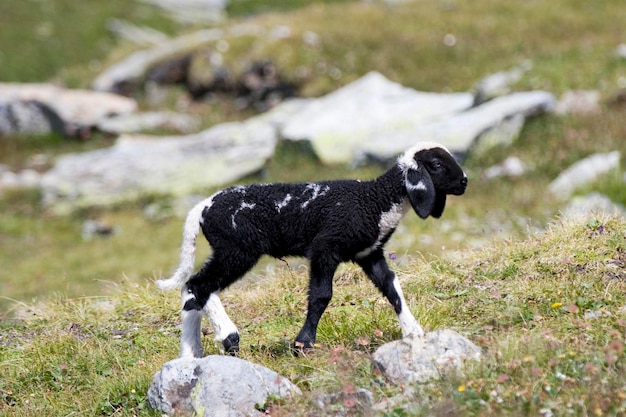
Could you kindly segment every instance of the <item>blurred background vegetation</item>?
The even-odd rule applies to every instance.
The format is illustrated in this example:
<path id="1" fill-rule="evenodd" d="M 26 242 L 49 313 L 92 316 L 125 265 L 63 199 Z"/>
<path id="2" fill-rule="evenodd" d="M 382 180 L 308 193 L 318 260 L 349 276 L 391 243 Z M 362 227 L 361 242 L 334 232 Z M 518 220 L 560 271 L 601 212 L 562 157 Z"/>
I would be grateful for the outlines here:
<path id="1" fill-rule="evenodd" d="M 455 250 L 479 246 L 492 239 L 521 235 L 542 228 L 562 207 L 546 193 L 546 186 L 565 168 L 590 153 L 620 150 L 626 156 L 624 107 L 605 104 L 619 90 L 626 87 L 626 60 L 615 57 L 616 46 L 625 41 L 623 0 L 584 1 L 580 0 L 527 1 L 478 0 L 470 2 L 450 0 L 394 2 L 372 1 L 276 1 L 232 0 L 226 8 L 226 18 L 213 26 L 225 28 L 254 24 L 270 34 L 277 28 L 288 28 L 289 37 L 245 36 L 228 38 L 222 47 L 225 63 L 239 69 L 258 59 L 271 59 L 285 76 L 304 80 L 301 93 L 306 96 L 321 96 L 374 70 L 405 86 L 432 92 L 469 91 L 481 77 L 531 61 L 532 69 L 513 87 L 517 90 L 543 89 L 558 96 L 571 89 L 597 89 L 603 97 L 602 112 L 580 116 L 547 115 L 528 121 L 519 140 L 512 147 L 496 149 L 482 156 L 469 155 L 464 162 L 471 180 L 467 195 L 452 199 L 442 221 L 421 221 L 408 215 L 388 249 L 408 258 L 442 256 Z M 109 209 L 86 210 L 66 217 L 53 216 L 40 206 L 38 190 L 0 191 L 0 312 L 56 293 L 77 297 L 107 293 L 109 286 L 122 281 L 143 282 L 169 273 L 177 262 L 183 220 L 172 216 L 156 221 L 143 215 L 150 199 Z M 0 3 L 0 82 L 54 82 L 71 87 L 88 88 L 99 72 L 140 47 L 115 37 L 107 27 L 113 17 L 156 29 L 170 36 L 181 35 L 207 26 L 174 22 L 156 8 L 140 1 L 112 0 L 105 1 L 27 0 Z M 294 181 L 345 177 L 370 178 L 378 174 L 382 168 L 321 167 L 314 158 L 289 147 L 280 148 L 264 172 L 245 181 Z M 109 146 L 115 138 L 97 135 L 85 143 L 57 137 L 0 137 L 0 162 L 19 170 L 36 154 L 55 155 Z M 191 110 L 202 116 L 203 126 L 250 117 L 251 111 L 237 112 L 233 103 L 200 102 Z M 486 179 L 482 170 L 514 154 L 530 166 L 521 178 Z M 84 220 L 95 218 L 114 226 L 118 232 L 107 239 L 82 240 L 80 231 Z M 623 179 L 610 177 L 592 186 L 625 205 Z M 168 106 L 175 109 L 184 92 L 173 86 Z M 318 43 L 303 44 L 302 38 L 308 32 L 320 38 Z M 149 107 L 140 92 L 136 96 L 143 108 Z"/>

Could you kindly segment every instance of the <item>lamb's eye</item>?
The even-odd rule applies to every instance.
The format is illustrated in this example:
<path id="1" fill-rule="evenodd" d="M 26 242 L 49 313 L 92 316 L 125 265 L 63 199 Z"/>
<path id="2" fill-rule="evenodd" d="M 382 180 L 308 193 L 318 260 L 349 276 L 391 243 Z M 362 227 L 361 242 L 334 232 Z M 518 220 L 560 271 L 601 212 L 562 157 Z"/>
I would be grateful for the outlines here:
<path id="1" fill-rule="evenodd" d="M 434 161 L 432 162 L 431 163 L 431 167 L 436 170 L 440 169 L 443 166 L 440 161 Z"/>

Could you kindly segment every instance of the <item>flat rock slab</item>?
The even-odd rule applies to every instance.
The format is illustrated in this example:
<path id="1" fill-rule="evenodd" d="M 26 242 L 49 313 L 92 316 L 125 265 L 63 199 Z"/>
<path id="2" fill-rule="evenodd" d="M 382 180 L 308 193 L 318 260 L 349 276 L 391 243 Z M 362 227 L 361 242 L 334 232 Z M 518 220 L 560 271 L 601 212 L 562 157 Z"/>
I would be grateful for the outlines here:
<path id="1" fill-rule="evenodd" d="M 66 89 L 52 84 L 36 83 L 0 83 L 0 102 L 33 101 L 45 104 L 55 111 L 64 122 L 80 126 L 93 126 L 102 119 L 114 115 L 122 115 L 132 113 L 137 107 L 136 101 L 130 98 L 111 93 L 77 89 Z"/>
<path id="2" fill-rule="evenodd" d="M 299 141 L 309 141 L 314 151 L 324 164 L 352 163 L 362 146 L 378 138 L 383 140 L 391 133 L 401 129 L 410 129 L 420 124 L 446 118 L 469 108 L 473 102 L 473 94 L 465 93 L 439 94 L 416 91 L 389 80 L 379 73 L 372 71 L 363 77 L 321 98 L 312 100 L 297 114 L 285 123 L 280 133 L 286 140 Z M 415 136 L 412 145 L 421 139 Z"/>
<path id="3" fill-rule="evenodd" d="M 159 111 L 157 112 L 147 112 L 130 114 L 107 118 L 100 121 L 96 127 L 100 130 L 112 134 L 136 133 L 153 129 L 168 129 L 177 131 L 183 133 L 190 133 L 198 130 L 200 123 L 199 118 L 184 114 L 167 111 Z"/>
<path id="4" fill-rule="evenodd" d="M 152 194 L 166 194 L 174 196 L 182 196 L 208 187 L 224 185 L 260 170 L 273 153 L 276 141 L 275 128 L 269 123 L 253 119 L 243 123 L 238 122 L 222 124 L 193 135 L 162 137 L 135 135 L 121 136 L 113 147 L 94 151 L 67 155 L 59 158 L 53 168 L 44 175 L 41 182 L 45 204 L 62 213 L 81 207 L 109 205 Z"/>
<path id="5" fill-rule="evenodd" d="M 484 150 L 498 144 L 496 137 L 500 136 L 506 142 L 510 142 L 512 137 L 523 127 L 523 123 L 526 117 L 542 113 L 550 110 L 554 107 L 555 99 L 551 93 L 540 91 L 514 93 L 496 98 L 478 106 L 439 120 L 430 120 L 410 126 L 396 129 L 383 135 L 374 135 L 355 150 L 371 158 L 383 160 L 389 160 L 420 141 L 432 141 L 440 143 L 456 154 L 464 154 L 478 144 Z M 506 134 L 488 138 L 491 143 L 481 145 L 479 139 L 482 135 L 503 126 Z"/>
<path id="6" fill-rule="evenodd" d="M 448 372 L 460 369 L 467 360 L 480 360 L 481 350 L 470 341 L 452 330 L 443 329 L 427 333 L 424 338 L 407 338 L 391 342 L 382 346 L 375 351 L 372 358 L 375 368 L 379 369 L 388 381 L 398 385 L 403 385 L 413 383 L 421 383 L 440 378 Z"/>
<path id="7" fill-rule="evenodd" d="M 285 378 L 273 371 L 262 366 L 234 357 L 218 355 L 213 355 L 198 359 L 177 359 L 166 363 L 154 376 L 153 381 L 148 393 L 148 398 L 151 406 L 159 411 L 172 415 L 194 415 L 208 417 L 224 417 L 261 416 L 265 414 L 257 410 L 264 406 L 269 396 L 281 398 L 296 396 L 301 394 L 299 388 Z"/>
<path id="8" fill-rule="evenodd" d="M 554 96 L 548 92 L 538 91 L 515 93 L 495 98 L 474 107 L 475 95 L 468 93 L 457 93 L 445 94 L 420 92 L 393 82 L 376 72 L 371 72 L 363 77 L 323 97 L 311 100 L 301 111 L 285 123 L 281 130 L 282 138 L 293 141 L 308 141 L 319 159 L 325 164 L 354 164 L 369 160 L 389 161 L 419 141 L 434 141 L 442 144 L 456 154 L 465 154 L 481 135 L 489 131 L 498 130 L 502 133 L 490 137 L 491 144 L 484 149 L 504 141 L 507 145 L 515 138 L 523 126 L 526 117 L 553 109 L 555 102 Z"/>
<path id="9" fill-rule="evenodd" d="M 619 169 L 621 156 L 620 151 L 613 151 L 608 153 L 596 153 L 580 160 L 563 171 L 549 186 L 550 192 L 559 199 L 566 200 L 578 189 L 594 181 L 600 177 L 614 170 Z"/>

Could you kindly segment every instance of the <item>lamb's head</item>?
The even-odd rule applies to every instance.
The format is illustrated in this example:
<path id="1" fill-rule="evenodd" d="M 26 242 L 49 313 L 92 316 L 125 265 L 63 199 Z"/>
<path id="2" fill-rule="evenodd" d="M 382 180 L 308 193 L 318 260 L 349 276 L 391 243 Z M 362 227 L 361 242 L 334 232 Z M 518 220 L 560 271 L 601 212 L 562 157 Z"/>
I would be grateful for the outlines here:
<path id="1" fill-rule="evenodd" d="M 405 186 L 409 200 L 413 208 L 422 219 L 431 216 L 439 218 L 445 209 L 446 195 L 462 195 L 465 191 L 468 181 L 467 176 L 454 157 L 446 148 L 438 144 L 430 142 L 422 142 L 413 147 L 400 156 L 398 160 L 398 165 L 403 174 Z"/>

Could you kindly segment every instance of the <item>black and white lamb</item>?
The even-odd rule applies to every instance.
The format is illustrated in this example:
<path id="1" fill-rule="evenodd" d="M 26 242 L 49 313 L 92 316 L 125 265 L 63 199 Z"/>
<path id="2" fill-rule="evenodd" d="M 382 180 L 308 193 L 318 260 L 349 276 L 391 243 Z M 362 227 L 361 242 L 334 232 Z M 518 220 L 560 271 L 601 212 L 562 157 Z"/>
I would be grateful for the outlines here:
<path id="1" fill-rule="evenodd" d="M 403 335 L 423 336 L 424 331 L 407 307 L 399 281 L 386 263 L 383 248 L 410 206 L 422 218 L 442 216 L 447 196 L 464 194 L 468 181 L 467 177 L 451 153 L 439 144 L 426 142 L 418 144 L 401 155 L 394 166 L 379 177 L 371 181 L 339 180 L 310 183 L 284 183 L 237 186 L 217 192 L 191 209 L 185 221 L 180 263 L 172 278 L 156 281 L 161 289 L 182 288 L 182 316 L 181 357 L 202 357 L 201 322 L 203 314 L 209 319 L 218 341 L 222 342 L 226 353 L 235 354 L 239 351 L 239 332 L 221 305 L 219 293 L 242 276 L 254 266 L 263 254 L 278 258 L 288 256 L 304 256 L 310 261 L 310 279 L 306 320 L 295 340 L 295 346 L 300 349 L 311 349 L 315 342 L 318 323 L 332 296 L 332 283 L 334 272 L 340 263 L 350 261 L 358 264 L 373 283 L 391 303 L 398 316 Z M 195 244 L 200 228 L 212 248 L 212 253 L 200 270 L 193 275 Z"/>

